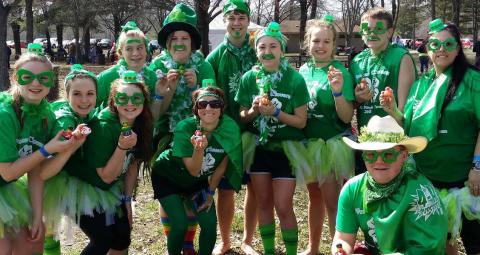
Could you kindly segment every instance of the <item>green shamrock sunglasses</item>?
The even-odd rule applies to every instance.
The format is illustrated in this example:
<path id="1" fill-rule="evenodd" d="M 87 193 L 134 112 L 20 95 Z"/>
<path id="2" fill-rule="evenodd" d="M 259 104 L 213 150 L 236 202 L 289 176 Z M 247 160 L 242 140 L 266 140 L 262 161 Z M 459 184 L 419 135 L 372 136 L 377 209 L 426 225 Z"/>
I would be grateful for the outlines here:
<path id="1" fill-rule="evenodd" d="M 125 106 L 128 104 L 129 100 L 133 105 L 138 106 L 143 105 L 145 99 L 143 94 L 139 92 L 133 93 L 133 95 L 132 96 L 128 96 L 127 94 L 122 92 L 118 92 L 115 96 L 114 101 L 115 99 L 115 103 L 119 106 Z"/>
<path id="2" fill-rule="evenodd" d="M 18 84 L 22 85 L 26 85 L 32 83 L 35 79 L 41 84 L 46 87 L 50 88 L 54 86 L 55 85 L 54 78 L 54 72 L 52 71 L 47 71 L 36 74 L 26 69 L 19 69 L 17 72 L 17 80 Z"/>
<path id="3" fill-rule="evenodd" d="M 369 28 L 368 23 L 366 22 L 361 23 L 360 32 L 361 35 L 369 35 L 373 33 L 374 34 L 380 35 L 381 34 L 385 34 L 388 30 L 389 29 L 384 27 L 384 23 L 380 21 L 377 21 L 376 24 L 375 28 Z"/>
<path id="4" fill-rule="evenodd" d="M 395 162 L 400 154 L 400 152 L 393 148 L 389 149 L 378 152 L 376 151 L 365 151 L 361 154 L 363 158 L 366 163 L 375 163 L 377 160 L 379 155 L 381 157 L 383 162 L 389 164 Z"/>
<path id="5" fill-rule="evenodd" d="M 458 44 L 454 37 L 450 37 L 443 41 L 443 42 L 436 38 L 430 38 L 427 43 L 427 46 L 430 51 L 434 52 L 438 51 L 443 45 L 444 49 L 448 52 L 451 52 L 457 49 Z"/>

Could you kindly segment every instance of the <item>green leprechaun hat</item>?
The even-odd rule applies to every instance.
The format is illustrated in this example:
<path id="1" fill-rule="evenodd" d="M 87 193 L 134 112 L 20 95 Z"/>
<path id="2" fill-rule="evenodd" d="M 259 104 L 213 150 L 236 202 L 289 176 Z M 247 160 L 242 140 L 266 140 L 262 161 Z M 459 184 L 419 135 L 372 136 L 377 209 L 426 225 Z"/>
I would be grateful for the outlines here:
<path id="1" fill-rule="evenodd" d="M 129 71 L 125 71 L 122 76 L 122 83 L 128 84 L 137 83 L 141 83 L 141 80 L 139 80 L 136 72 L 131 70 L 127 70 Z"/>
<path id="2" fill-rule="evenodd" d="M 429 23 L 429 30 L 428 34 L 431 34 L 436 33 L 442 30 L 447 27 L 447 25 L 443 23 L 442 19 L 438 18 Z"/>
<path id="3" fill-rule="evenodd" d="M 164 21 L 163 26 L 161 30 L 158 35 L 158 40 L 160 44 L 163 48 L 167 48 L 166 43 L 168 36 L 172 33 L 176 31 L 185 31 L 189 33 L 191 37 L 195 50 L 199 49 L 201 45 L 201 37 L 199 32 L 196 26 L 197 24 L 197 17 L 195 11 L 187 5 L 180 3 L 175 6 Z"/>
<path id="4" fill-rule="evenodd" d="M 242 0 L 227 0 L 227 1 L 223 7 L 223 15 L 225 15 L 230 12 L 233 11 L 237 11 L 248 15 L 249 17 L 250 15 L 250 9 L 247 3 Z"/>
<path id="5" fill-rule="evenodd" d="M 37 43 L 29 43 L 27 46 L 27 51 L 30 53 L 32 53 L 39 56 L 43 56 L 43 50 L 42 45 L 41 45 Z"/>
<path id="6" fill-rule="evenodd" d="M 282 48 L 282 51 L 285 52 L 286 48 L 286 41 L 282 33 L 281 32 L 281 25 L 276 22 L 270 22 L 267 27 L 258 32 L 255 38 L 255 46 L 256 46 L 260 38 L 264 37 L 265 36 L 269 36 L 277 40 L 280 44 Z"/>

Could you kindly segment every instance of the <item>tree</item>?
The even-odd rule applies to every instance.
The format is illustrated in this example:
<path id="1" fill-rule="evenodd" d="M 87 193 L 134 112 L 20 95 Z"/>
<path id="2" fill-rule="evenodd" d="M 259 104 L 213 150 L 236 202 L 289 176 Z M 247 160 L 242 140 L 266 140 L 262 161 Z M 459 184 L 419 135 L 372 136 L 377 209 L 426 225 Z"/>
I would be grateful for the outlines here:
<path id="1" fill-rule="evenodd" d="M 280 23 L 280 0 L 274 0 L 274 16 L 273 20 L 279 23 Z"/>
<path id="2" fill-rule="evenodd" d="M 307 10 L 308 12 L 307 5 L 307 0 L 299 0 L 300 4 L 300 25 L 299 34 L 300 32 L 299 39 L 300 49 L 302 49 L 304 44 L 305 31 L 307 18 Z M 305 53 L 303 52 L 305 51 L 301 50 L 301 54 Z"/>
<path id="3" fill-rule="evenodd" d="M 452 21 L 458 26 L 460 26 L 460 14 L 461 4 L 461 0 L 456 0 L 452 1 L 452 10 L 453 16 Z"/>
<path id="4" fill-rule="evenodd" d="M 315 19 L 316 17 L 318 5 L 318 0 L 311 0 L 310 5 L 311 3 L 311 9 L 309 17 L 309 19 Z"/>
<path id="5" fill-rule="evenodd" d="M 26 37 L 27 43 L 32 43 L 33 41 L 33 0 L 25 0 L 25 7 L 26 21 L 27 39 Z"/>
<path id="6" fill-rule="evenodd" d="M 364 0 L 340 0 L 342 16 L 345 29 L 345 35 L 346 33 L 345 42 L 347 47 L 351 45 L 351 39 L 353 35 L 353 30 L 355 26 L 360 23 L 361 14 L 363 9 L 368 7 L 368 3 Z"/>
<path id="7" fill-rule="evenodd" d="M 0 90 L 5 90 L 10 86 L 9 75 L 6 63 L 9 59 L 7 54 L 5 54 L 7 49 L 6 50 L 7 45 L 6 45 L 8 22 L 8 16 L 11 9 L 12 0 L 2 0 L 2 4 L 0 7 Z"/>
<path id="8" fill-rule="evenodd" d="M 222 12 L 218 8 L 222 0 L 214 0 L 211 8 L 210 9 L 211 1 L 209 0 L 196 0 L 195 3 L 195 8 L 197 15 L 197 26 L 202 38 L 202 43 L 201 50 L 204 55 L 208 55 L 209 51 L 209 25 L 210 21 L 220 14 Z"/>
<path id="9" fill-rule="evenodd" d="M 436 17 L 436 0 L 430 0 L 431 15 L 431 19 L 434 20 Z"/>

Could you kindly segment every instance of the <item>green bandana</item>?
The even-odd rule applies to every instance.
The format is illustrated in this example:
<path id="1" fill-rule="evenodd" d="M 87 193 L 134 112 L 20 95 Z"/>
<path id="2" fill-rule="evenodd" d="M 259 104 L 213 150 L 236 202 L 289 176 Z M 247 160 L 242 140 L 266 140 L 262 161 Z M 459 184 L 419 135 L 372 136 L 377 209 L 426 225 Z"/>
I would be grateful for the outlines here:
<path id="1" fill-rule="evenodd" d="M 429 30 L 428 34 L 433 34 L 441 31 L 447 27 L 447 25 L 443 23 L 442 19 L 438 18 L 429 23 Z"/>
<path id="2" fill-rule="evenodd" d="M 286 42 L 281 31 L 281 25 L 275 22 L 270 22 L 267 27 L 263 29 L 258 33 L 257 34 L 255 38 L 255 47 L 258 43 L 259 39 L 265 36 L 268 36 L 273 38 L 277 40 L 280 44 L 283 52 L 285 52 L 286 48 Z"/>
<path id="3" fill-rule="evenodd" d="M 242 0 L 227 0 L 227 1 L 223 7 L 223 15 L 225 15 L 230 12 L 235 11 L 236 11 L 247 14 L 249 17 L 250 15 L 250 9 L 247 3 L 246 3 Z"/>
<path id="4" fill-rule="evenodd" d="M 249 43 L 250 37 L 248 33 L 247 32 L 245 40 L 241 47 L 242 48 L 238 48 L 229 42 L 227 34 L 224 38 L 224 43 L 227 47 L 227 50 L 234 54 L 240 61 L 241 62 L 240 71 L 242 73 L 244 73 L 250 70 L 254 64 L 254 62 L 250 56 L 255 56 L 255 50 L 251 47 Z"/>
<path id="5" fill-rule="evenodd" d="M 365 185 L 365 196 L 363 202 L 363 206 L 366 213 L 369 213 L 373 203 L 389 197 L 397 190 L 402 183 L 403 180 L 406 175 L 411 174 L 415 171 L 414 164 L 410 163 L 411 162 L 406 161 L 399 174 L 392 180 L 386 184 L 379 184 L 373 179 L 369 173 L 366 174 L 367 178 Z"/>
<path id="6" fill-rule="evenodd" d="M 81 74 L 85 74 L 87 75 L 95 81 L 97 81 L 96 76 L 95 74 L 87 70 L 85 70 L 81 64 L 75 64 L 71 66 L 71 71 L 70 71 L 65 78 L 64 87 L 66 86 L 67 81 L 72 80 L 78 75 Z"/>
<path id="7" fill-rule="evenodd" d="M 36 79 L 39 83 L 46 87 L 50 88 L 54 86 L 55 85 L 54 78 L 55 75 L 53 71 L 46 71 L 36 74 L 26 69 L 20 68 L 17 72 L 17 81 L 19 85 L 27 85 L 31 83 Z"/>
<path id="8" fill-rule="evenodd" d="M 42 45 L 41 45 L 37 43 L 29 43 L 27 47 L 27 51 L 30 53 L 32 53 L 39 56 L 44 56 L 43 49 Z"/>
<path id="9" fill-rule="evenodd" d="M 436 137 L 438 133 L 437 127 L 441 114 L 441 110 L 448 89 L 448 85 L 451 79 L 452 68 L 448 67 L 442 74 L 435 78 L 436 73 L 433 69 L 426 75 L 416 82 L 421 83 L 417 86 L 417 90 L 413 94 L 414 99 L 419 92 L 419 88 L 428 88 L 424 96 L 415 103 L 414 110 L 410 112 L 405 112 L 405 119 L 404 126 L 405 130 L 409 130 L 409 136 L 425 136 L 430 141 Z"/>
<path id="10" fill-rule="evenodd" d="M 283 73 L 285 73 L 289 65 L 288 61 L 282 57 L 280 63 L 279 70 L 275 72 L 271 73 L 265 70 L 263 66 L 255 66 L 251 69 L 256 72 L 256 82 L 260 92 L 259 96 L 263 96 L 265 93 L 268 97 L 271 89 L 276 89 L 283 77 Z M 265 116 L 261 115 L 253 122 L 254 126 L 258 128 L 260 132 L 259 141 L 262 145 L 266 144 L 268 142 L 268 138 L 273 131 L 269 124 L 271 119 L 276 117 L 270 116 Z"/>

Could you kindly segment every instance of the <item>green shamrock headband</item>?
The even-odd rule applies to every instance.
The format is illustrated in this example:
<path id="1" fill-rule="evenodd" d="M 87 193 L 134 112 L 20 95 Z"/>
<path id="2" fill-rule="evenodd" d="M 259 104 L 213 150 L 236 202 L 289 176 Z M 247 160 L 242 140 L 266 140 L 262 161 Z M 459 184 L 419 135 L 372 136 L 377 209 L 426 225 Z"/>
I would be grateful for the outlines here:
<path id="1" fill-rule="evenodd" d="M 65 78 L 64 86 L 66 86 L 66 85 L 69 80 L 73 80 L 77 75 L 83 74 L 87 75 L 95 81 L 97 80 L 95 74 L 87 70 L 85 70 L 81 64 L 75 64 L 71 66 L 71 71 L 67 75 Z"/>
<path id="2" fill-rule="evenodd" d="M 443 21 L 439 18 L 437 18 L 429 23 L 429 30 L 428 34 L 432 35 L 430 34 L 436 33 L 441 31 L 447 27 L 447 25 L 443 23 Z"/>
<path id="3" fill-rule="evenodd" d="M 122 28 L 121 32 L 123 33 L 127 33 L 129 31 L 134 30 L 139 31 L 141 32 L 140 28 L 137 26 L 136 22 L 132 21 L 128 21 L 125 25 L 121 26 Z M 145 34 L 145 38 L 143 40 L 138 38 L 127 38 L 125 42 L 125 44 L 136 43 L 144 43 L 147 51 L 148 51 L 148 46 L 149 40 Z M 120 47 L 120 44 L 117 38 L 117 42 L 116 45 L 117 51 Z"/>
<path id="4" fill-rule="evenodd" d="M 328 25 L 332 25 L 335 20 L 334 16 L 330 14 L 326 14 L 323 18 L 324 19 L 322 19 L 324 23 Z"/>
<path id="5" fill-rule="evenodd" d="M 132 30 L 140 30 L 137 25 L 136 22 L 132 21 L 128 21 L 124 26 L 120 26 L 122 27 L 122 32 L 126 32 Z"/>
<path id="6" fill-rule="evenodd" d="M 281 25 L 276 22 L 270 22 L 267 27 L 258 32 L 255 38 L 255 46 L 256 46 L 260 38 L 267 36 L 271 37 L 277 40 L 280 44 L 283 52 L 285 52 L 286 48 L 286 42 L 281 31 Z"/>
<path id="7" fill-rule="evenodd" d="M 37 43 L 29 43 L 27 47 L 27 51 L 30 53 L 32 53 L 39 56 L 44 56 L 42 45 L 41 45 Z"/>

